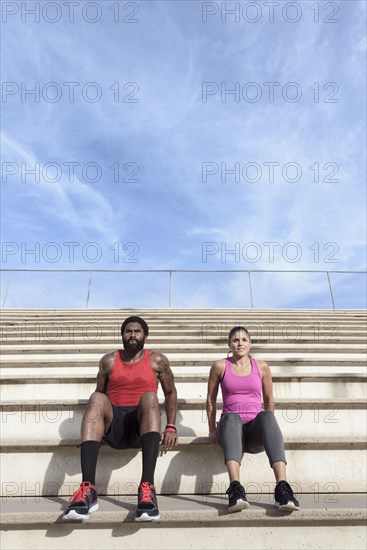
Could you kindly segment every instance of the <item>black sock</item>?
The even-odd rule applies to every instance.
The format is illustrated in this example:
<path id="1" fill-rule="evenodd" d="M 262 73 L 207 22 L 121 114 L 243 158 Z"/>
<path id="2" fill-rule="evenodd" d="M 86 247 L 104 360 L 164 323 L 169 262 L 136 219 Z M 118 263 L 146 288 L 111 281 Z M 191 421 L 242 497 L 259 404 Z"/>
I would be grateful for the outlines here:
<path id="1" fill-rule="evenodd" d="M 98 441 L 86 441 L 81 444 L 81 458 L 82 480 L 84 482 L 86 481 L 92 483 L 90 484 L 95 484 L 95 475 L 98 457 L 100 442 Z"/>
<path id="2" fill-rule="evenodd" d="M 159 432 L 148 432 L 142 436 L 142 451 L 143 469 L 142 473 L 141 482 L 149 482 L 154 484 L 154 474 L 158 453 L 159 446 L 161 437 Z"/>

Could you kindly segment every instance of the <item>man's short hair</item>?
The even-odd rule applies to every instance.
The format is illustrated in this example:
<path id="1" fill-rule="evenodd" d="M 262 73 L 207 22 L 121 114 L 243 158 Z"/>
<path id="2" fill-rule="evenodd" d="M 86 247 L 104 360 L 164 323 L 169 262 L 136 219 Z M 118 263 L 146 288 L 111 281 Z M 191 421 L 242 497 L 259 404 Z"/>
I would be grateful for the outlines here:
<path id="1" fill-rule="evenodd" d="M 140 324 L 144 332 L 144 336 L 148 336 L 149 332 L 148 324 L 147 324 L 145 320 L 138 316 L 131 316 L 124 320 L 124 321 L 121 326 L 121 335 L 123 335 L 123 333 L 127 325 L 132 322 Z"/>

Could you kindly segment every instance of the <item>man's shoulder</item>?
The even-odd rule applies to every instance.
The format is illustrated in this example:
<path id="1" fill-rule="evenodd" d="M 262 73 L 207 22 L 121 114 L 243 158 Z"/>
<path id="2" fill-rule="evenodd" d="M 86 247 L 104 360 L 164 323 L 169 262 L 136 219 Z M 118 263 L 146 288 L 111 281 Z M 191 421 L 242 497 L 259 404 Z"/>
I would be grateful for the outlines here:
<path id="1" fill-rule="evenodd" d="M 117 351 L 112 351 L 114 352 L 110 352 L 102 356 L 100 360 L 100 366 L 103 368 L 112 368 L 114 363 Z"/>
<path id="2" fill-rule="evenodd" d="M 148 350 L 150 355 L 149 356 L 151 364 L 154 365 L 158 366 L 161 368 L 165 368 L 169 366 L 169 362 L 167 357 L 161 352 L 156 350 Z"/>

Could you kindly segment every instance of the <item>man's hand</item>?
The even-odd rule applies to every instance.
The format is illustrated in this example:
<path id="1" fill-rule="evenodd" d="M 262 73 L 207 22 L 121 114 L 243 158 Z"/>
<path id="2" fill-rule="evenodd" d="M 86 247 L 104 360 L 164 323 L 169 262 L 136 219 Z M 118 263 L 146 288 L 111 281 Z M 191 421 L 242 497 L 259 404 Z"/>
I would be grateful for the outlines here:
<path id="1" fill-rule="evenodd" d="M 178 437 L 176 432 L 169 430 L 170 431 L 165 430 L 161 435 L 161 444 L 163 444 L 165 448 L 164 451 L 171 450 L 178 442 Z"/>

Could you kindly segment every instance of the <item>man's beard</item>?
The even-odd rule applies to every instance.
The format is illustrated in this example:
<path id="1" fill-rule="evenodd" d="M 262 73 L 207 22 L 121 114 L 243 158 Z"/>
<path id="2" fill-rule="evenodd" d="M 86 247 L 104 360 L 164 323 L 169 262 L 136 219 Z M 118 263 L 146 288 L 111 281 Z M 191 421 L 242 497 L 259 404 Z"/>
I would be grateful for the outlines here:
<path id="1" fill-rule="evenodd" d="M 144 348 L 144 340 L 136 340 L 130 343 L 128 339 L 123 338 L 123 342 L 124 348 L 128 353 L 133 353 L 131 352 L 137 353 Z"/>

